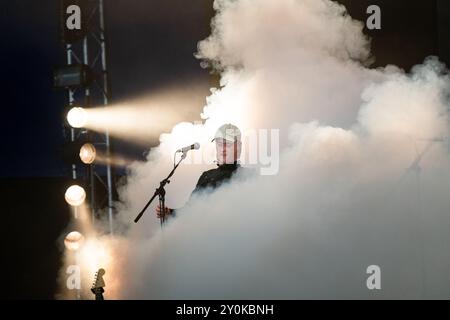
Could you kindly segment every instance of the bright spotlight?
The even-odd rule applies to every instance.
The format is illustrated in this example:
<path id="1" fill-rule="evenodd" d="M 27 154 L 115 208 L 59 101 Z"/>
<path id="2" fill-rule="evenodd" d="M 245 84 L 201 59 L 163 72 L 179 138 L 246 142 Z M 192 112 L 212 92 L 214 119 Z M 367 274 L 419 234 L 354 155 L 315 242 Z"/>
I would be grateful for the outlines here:
<path id="1" fill-rule="evenodd" d="M 76 231 L 72 231 L 65 237 L 64 242 L 66 249 L 73 251 L 75 251 L 79 249 L 82 245 L 84 241 L 84 236 L 80 233 Z"/>
<path id="2" fill-rule="evenodd" d="M 66 202 L 72 206 L 78 206 L 82 204 L 83 204 L 84 200 L 85 200 L 86 196 L 85 190 L 81 187 L 77 185 L 72 185 L 66 190 L 65 194 L 65 198 Z"/>
<path id="3" fill-rule="evenodd" d="M 87 122 L 87 116 L 86 112 L 83 108 L 79 107 L 72 107 L 74 108 L 70 109 L 67 115 L 67 120 L 70 125 L 75 128 L 80 128 L 85 126 Z"/>
<path id="4" fill-rule="evenodd" d="M 84 164 L 89 164 L 93 163 L 96 157 L 96 149 L 94 145 L 90 143 L 85 143 L 80 149 L 79 156 L 81 160 Z"/>

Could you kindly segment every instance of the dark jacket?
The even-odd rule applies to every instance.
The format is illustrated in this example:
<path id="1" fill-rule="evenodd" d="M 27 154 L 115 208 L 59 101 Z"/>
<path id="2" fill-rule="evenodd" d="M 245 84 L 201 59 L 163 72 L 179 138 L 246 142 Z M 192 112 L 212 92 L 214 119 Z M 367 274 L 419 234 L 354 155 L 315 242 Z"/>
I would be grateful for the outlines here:
<path id="1" fill-rule="evenodd" d="M 240 165 L 236 163 L 232 164 L 225 164 L 221 165 L 214 169 L 203 172 L 198 181 L 193 193 L 197 192 L 206 188 L 211 188 L 213 189 L 220 186 L 224 182 L 228 181 L 232 176 L 240 167 Z"/>
<path id="2" fill-rule="evenodd" d="M 220 165 L 216 168 L 203 172 L 198 181 L 196 186 L 191 195 L 191 198 L 194 193 L 204 190 L 208 188 L 214 189 L 218 187 L 223 183 L 229 180 L 241 167 L 236 161 L 234 164 L 226 164 Z M 178 209 L 172 209 L 171 216 L 175 216 Z"/>

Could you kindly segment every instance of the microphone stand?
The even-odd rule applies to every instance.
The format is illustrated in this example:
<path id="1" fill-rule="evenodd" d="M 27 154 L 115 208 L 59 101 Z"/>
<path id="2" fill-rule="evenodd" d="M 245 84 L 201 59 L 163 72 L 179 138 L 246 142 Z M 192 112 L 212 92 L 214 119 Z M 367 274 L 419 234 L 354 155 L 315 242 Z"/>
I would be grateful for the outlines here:
<path id="1" fill-rule="evenodd" d="M 142 216 L 145 211 L 157 195 L 158 197 L 159 195 L 159 201 L 160 207 L 163 213 L 160 221 L 161 223 L 161 227 L 162 227 L 165 220 L 165 196 L 166 192 L 164 188 L 166 184 L 170 183 L 170 179 L 179 165 L 186 157 L 186 152 L 183 152 L 179 161 L 178 162 L 167 177 L 161 181 L 159 186 L 155 191 L 152 197 L 134 220 L 136 224 Z"/>
<path id="2" fill-rule="evenodd" d="M 444 138 L 434 138 L 432 139 L 419 139 L 422 141 L 427 141 L 428 143 L 422 151 L 419 154 L 416 147 L 417 156 L 402 176 L 397 183 L 397 186 L 405 179 L 409 172 L 415 172 L 416 177 L 417 199 L 417 214 L 416 219 L 419 230 L 419 235 L 421 242 L 421 248 L 419 248 L 421 256 L 421 263 L 422 267 L 421 272 L 421 298 L 425 300 L 426 292 L 426 284 L 427 272 L 425 264 L 425 250 L 423 226 L 422 215 L 423 217 L 422 206 L 421 181 L 421 175 L 422 169 L 420 163 L 426 154 L 435 143 L 440 142 L 444 142 L 447 140 Z"/>

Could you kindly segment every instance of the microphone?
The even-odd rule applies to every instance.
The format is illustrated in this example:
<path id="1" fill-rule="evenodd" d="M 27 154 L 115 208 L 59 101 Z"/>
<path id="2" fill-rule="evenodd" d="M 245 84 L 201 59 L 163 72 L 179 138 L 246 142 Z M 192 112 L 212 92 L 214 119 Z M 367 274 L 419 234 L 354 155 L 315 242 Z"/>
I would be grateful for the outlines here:
<path id="1" fill-rule="evenodd" d="M 195 143 L 193 144 L 177 150 L 176 152 L 180 152 L 185 153 L 190 150 L 194 149 L 196 150 L 200 148 L 200 144 L 199 143 Z"/>

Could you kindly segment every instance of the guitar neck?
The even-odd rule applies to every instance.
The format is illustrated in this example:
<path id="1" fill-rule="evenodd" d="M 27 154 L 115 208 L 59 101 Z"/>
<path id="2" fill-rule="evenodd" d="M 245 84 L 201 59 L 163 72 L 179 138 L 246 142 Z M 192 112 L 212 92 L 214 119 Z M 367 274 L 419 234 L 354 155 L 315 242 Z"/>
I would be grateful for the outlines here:
<path id="1" fill-rule="evenodd" d="M 103 268 L 99 268 L 95 275 L 95 279 L 92 287 L 91 288 L 92 293 L 96 294 L 95 295 L 95 300 L 104 300 L 103 294 L 105 285 L 105 283 L 103 279 L 103 275 L 105 274 L 105 270 Z"/>
<path id="2" fill-rule="evenodd" d="M 92 291 L 95 295 L 95 300 L 104 300 L 103 294 L 104 290 L 104 289 L 100 287 L 101 288 L 98 288 L 92 289 Z"/>

